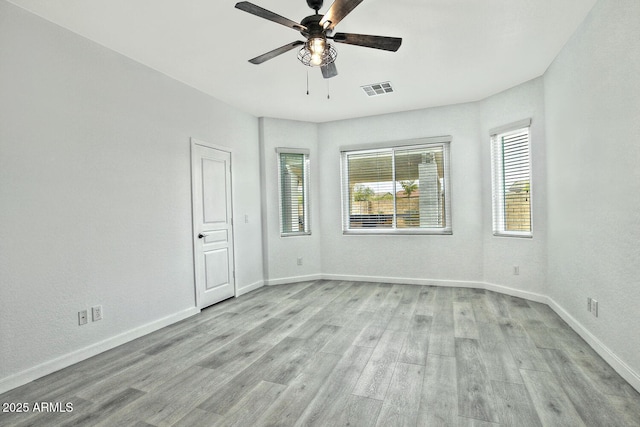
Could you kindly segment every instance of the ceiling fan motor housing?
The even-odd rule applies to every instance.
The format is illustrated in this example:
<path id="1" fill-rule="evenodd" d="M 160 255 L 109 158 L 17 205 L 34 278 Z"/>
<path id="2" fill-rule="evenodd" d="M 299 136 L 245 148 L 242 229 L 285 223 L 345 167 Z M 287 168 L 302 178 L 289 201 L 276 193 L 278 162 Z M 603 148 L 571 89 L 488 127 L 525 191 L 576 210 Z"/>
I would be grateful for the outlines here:
<path id="1" fill-rule="evenodd" d="M 325 29 L 319 24 L 324 15 L 315 14 L 317 15 L 312 15 L 305 18 L 300 23 L 307 29 L 300 31 L 303 36 L 307 38 L 313 38 L 317 37 L 326 38 Z"/>

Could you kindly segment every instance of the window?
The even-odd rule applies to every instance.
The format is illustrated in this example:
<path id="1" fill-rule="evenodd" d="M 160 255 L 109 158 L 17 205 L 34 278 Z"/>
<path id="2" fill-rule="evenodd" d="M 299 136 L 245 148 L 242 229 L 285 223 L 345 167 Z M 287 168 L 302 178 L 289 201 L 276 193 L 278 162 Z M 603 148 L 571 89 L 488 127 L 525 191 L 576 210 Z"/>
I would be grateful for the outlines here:
<path id="1" fill-rule="evenodd" d="M 282 236 L 286 236 L 310 234 L 309 211 L 309 175 L 309 154 L 308 150 L 278 148 L 279 177 L 280 199 L 279 207 L 280 213 L 280 231 Z"/>
<path id="2" fill-rule="evenodd" d="M 410 141 L 390 147 L 342 151 L 342 175 L 343 229 L 344 233 L 444 234 L 451 234 L 451 227 L 449 193 L 449 147 L 450 137 L 442 137 Z"/>
<path id="3" fill-rule="evenodd" d="M 491 132 L 492 164 L 493 224 L 493 235 L 503 236 L 532 237 L 531 196 L 531 162 L 529 129 L 531 121 L 527 120 L 503 127 Z"/>

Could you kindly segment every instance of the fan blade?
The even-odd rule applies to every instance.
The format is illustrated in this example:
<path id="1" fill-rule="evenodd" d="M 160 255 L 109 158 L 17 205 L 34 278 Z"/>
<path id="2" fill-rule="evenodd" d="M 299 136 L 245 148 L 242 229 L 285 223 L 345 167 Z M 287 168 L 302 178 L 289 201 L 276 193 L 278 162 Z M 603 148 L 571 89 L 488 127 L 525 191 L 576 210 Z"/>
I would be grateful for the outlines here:
<path id="1" fill-rule="evenodd" d="M 298 46 L 304 45 L 306 43 L 298 40 L 278 48 L 271 51 L 249 60 L 249 62 L 257 65 L 289 51 L 293 49 Z"/>
<path id="2" fill-rule="evenodd" d="M 337 76 L 338 72 L 334 61 L 330 63 L 321 67 L 322 74 L 325 79 L 328 79 Z"/>
<path id="3" fill-rule="evenodd" d="M 298 23 L 288 19 L 268 10 L 256 5 L 246 1 L 238 2 L 235 6 L 236 8 L 241 10 L 252 14 L 265 19 L 275 22 L 298 31 L 306 30 L 306 27 Z"/>
<path id="4" fill-rule="evenodd" d="M 320 25 L 327 30 L 331 30 L 346 16 L 357 6 L 364 0 L 335 0 L 329 9 L 320 22 Z"/>
<path id="5" fill-rule="evenodd" d="M 402 42 L 402 38 L 368 35 L 345 33 L 337 33 L 331 38 L 336 42 L 366 47 L 396 52 L 400 47 Z"/>

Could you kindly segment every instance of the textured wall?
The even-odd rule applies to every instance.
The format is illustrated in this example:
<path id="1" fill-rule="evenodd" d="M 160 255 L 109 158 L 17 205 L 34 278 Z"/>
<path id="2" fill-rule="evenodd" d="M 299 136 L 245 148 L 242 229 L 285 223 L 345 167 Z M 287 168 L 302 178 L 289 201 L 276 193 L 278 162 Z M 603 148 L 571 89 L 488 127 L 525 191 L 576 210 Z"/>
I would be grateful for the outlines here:
<path id="1" fill-rule="evenodd" d="M 543 78 L 538 78 L 495 95 L 480 102 L 481 114 L 479 142 L 482 146 L 482 154 L 479 160 L 483 167 L 482 179 L 483 185 L 483 224 L 484 228 L 483 281 L 535 293 L 546 294 L 546 286 L 547 260 L 546 255 L 547 233 L 547 175 L 546 171 L 547 163 L 546 150 L 544 96 Z M 492 235 L 491 155 L 489 134 L 492 129 L 528 118 L 532 120 L 530 132 L 532 172 L 532 220 L 533 238 L 497 237 Z M 520 275 L 513 275 L 513 266 L 519 266 Z"/>
<path id="2" fill-rule="evenodd" d="M 483 184 L 481 178 L 481 145 L 478 139 L 479 108 L 476 104 L 459 105 L 329 123 L 319 125 L 320 167 L 322 171 L 320 192 L 321 222 L 323 232 L 322 247 L 322 274 L 338 276 L 363 276 L 399 279 L 478 281 L 482 279 L 482 210 Z M 371 143 L 378 143 L 451 135 L 451 206 L 453 235 L 411 235 L 407 236 L 389 235 L 342 235 L 340 179 L 340 148 Z"/>
<path id="3" fill-rule="evenodd" d="M 0 361 L 0 389 L 12 384 L 7 378 L 30 369 L 35 376 L 103 348 L 103 342 L 135 335 L 136 329 L 177 319 L 193 312 L 194 298 L 191 211 L 190 137 L 234 148 L 234 202 L 237 215 L 249 215 L 249 223 L 240 220 L 235 228 L 237 279 L 239 287 L 262 283 L 258 126 L 258 120 L 149 69 L 0 0 Z M 105 319 L 78 327 L 77 311 L 101 304 Z"/>
<path id="4" fill-rule="evenodd" d="M 321 225 L 319 197 L 321 177 L 324 173 L 319 167 L 318 152 L 317 126 L 312 123 L 266 118 L 261 118 L 260 123 L 260 135 L 262 155 L 263 221 L 264 236 L 265 276 L 267 283 L 289 282 L 297 280 L 305 280 L 317 278 L 321 272 L 321 257 L 320 253 Z M 279 226 L 279 205 L 278 166 L 276 150 L 279 147 L 309 149 L 310 168 L 309 172 L 310 214 L 311 235 L 281 237 Z M 298 265 L 298 257 L 302 257 L 302 265 Z"/>
<path id="5" fill-rule="evenodd" d="M 548 293 L 598 340 L 603 343 L 636 372 L 640 374 L 640 313 L 640 281 L 637 268 L 640 257 L 640 51 L 640 2 L 636 0 L 600 0 L 550 68 L 544 78 L 547 122 L 549 239 L 548 246 Z M 592 297 L 599 301 L 599 318 L 594 318 L 586 309 L 586 297 Z"/>

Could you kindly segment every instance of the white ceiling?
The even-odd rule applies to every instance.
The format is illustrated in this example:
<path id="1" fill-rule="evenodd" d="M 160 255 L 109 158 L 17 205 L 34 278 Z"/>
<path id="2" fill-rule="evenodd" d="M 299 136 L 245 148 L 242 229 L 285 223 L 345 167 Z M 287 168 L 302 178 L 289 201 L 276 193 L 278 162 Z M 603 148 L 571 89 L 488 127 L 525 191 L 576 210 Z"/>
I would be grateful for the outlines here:
<path id="1" fill-rule="evenodd" d="M 597 0 L 365 0 L 336 27 L 335 31 L 401 37 L 404 43 L 396 53 L 336 43 L 338 76 L 325 81 L 318 69 L 306 67 L 296 59 L 296 49 L 260 65 L 252 65 L 246 60 L 303 37 L 293 30 L 235 9 L 235 0 L 9 0 L 14 4 L 258 117 L 262 116 L 319 122 L 374 115 L 478 100 L 543 74 Z M 255 4 L 296 21 L 314 13 L 303 0 L 252 0 Z M 376 97 L 367 97 L 360 86 L 383 81 L 392 81 L 395 93 Z M 326 0 L 320 13 L 326 12 L 333 0 Z M 305 94 L 308 74 L 310 94 Z"/>

